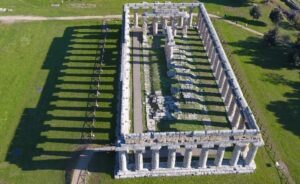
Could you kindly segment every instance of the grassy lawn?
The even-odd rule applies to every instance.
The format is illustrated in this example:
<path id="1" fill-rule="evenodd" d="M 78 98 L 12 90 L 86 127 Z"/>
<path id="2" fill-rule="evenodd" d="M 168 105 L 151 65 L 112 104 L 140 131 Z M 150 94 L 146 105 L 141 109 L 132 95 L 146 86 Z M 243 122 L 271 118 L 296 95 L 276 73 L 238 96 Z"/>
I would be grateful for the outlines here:
<path id="1" fill-rule="evenodd" d="M 262 123 L 266 126 L 276 147 L 282 159 L 288 167 L 291 174 L 296 181 L 296 183 L 300 183 L 299 171 L 300 173 L 300 142 L 299 138 L 300 134 L 300 127 L 298 123 L 300 116 L 300 98 L 299 94 L 300 86 L 300 70 L 288 68 L 285 62 L 287 58 L 285 48 L 271 48 L 266 46 L 259 37 L 242 30 L 237 32 L 235 27 L 218 20 L 214 22 L 217 29 L 222 38 L 227 42 L 226 46 L 232 54 L 231 62 L 240 69 L 240 77 L 246 81 L 247 87 L 247 91 L 251 97 L 247 100 L 255 101 L 256 105 L 256 110 Z"/>
<path id="2" fill-rule="evenodd" d="M 7 25 L 1 26 L 0 44 L 1 50 L 0 60 L 1 64 L 0 92 L 1 96 L 0 103 L 1 124 L 0 131 L 1 146 L 0 153 L 0 183 L 44 183 L 64 183 L 65 171 L 71 163 L 71 159 L 75 149 L 82 143 L 81 138 L 83 123 L 86 119 L 85 114 L 87 110 L 88 94 L 95 91 L 90 89 L 93 67 L 99 55 L 98 43 L 101 37 L 100 30 L 100 21 L 88 21 L 80 22 L 44 22 Z M 115 81 L 117 73 L 117 41 L 119 25 L 115 25 L 112 21 L 109 35 L 115 39 L 107 39 L 106 60 L 110 62 L 105 63 L 101 76 L 101 94 L 99 98 L 100 109 L 97 114 L 97 122 L 93 131 L 97 138 L 94 143 L 104 144 L 109 143 L 113 136 L 114 128 L 112 123 L 114 119 L 112 111 L 114 109 Z"/>
<path id="3" fill-rule="evenodd" d="M 13 9 L 13 12 L 0 13 L 0 16 L 5 15 L 15 15 L 13 14 L 22 15 L 28 15 L 61 16 L 69 16 L 74 15 L 72 16 L 89 15 L 100 15 L 117 14 L 121 14 L 123 4 L 131 2 L 131 3 L 138 2 L 144 2 L 139 0 L 64 0 L 64 3 L 59 7 L 53 7 L 50 5 L 57 3 L 61 3 L 62 0 L 49 0 L 45 1 L 37 0 L 26 0 L 18 1 L 4 0 L 0 0 L 0 7 Z M 172 0 L 172 2 L 182 2 L 182 0 Z M 154 2 L 157 0 L 144 0 L 150 2 Z M 185 2 L 192 2 L 192 0 L 185 0 Z"/>

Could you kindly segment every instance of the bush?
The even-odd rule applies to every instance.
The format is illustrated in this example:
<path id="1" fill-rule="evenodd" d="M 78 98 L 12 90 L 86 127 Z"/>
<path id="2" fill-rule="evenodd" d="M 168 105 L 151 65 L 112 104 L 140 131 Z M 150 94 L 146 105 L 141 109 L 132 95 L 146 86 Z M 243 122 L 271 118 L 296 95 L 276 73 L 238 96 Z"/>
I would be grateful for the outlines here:
<path id="1" fill-rule="evenodd" d="M 275 28 L 268 31 L 268 32 L 264 34 L 263 38 L 266 43 L 271 46 L 275 46 L 278 40 L 278 29 L 277 27 Z"/>
<path id="2" fill-rule="evenodd" d="M 292 47 L 292 51 L 290 53 L 288 62 L 292 65 L 296 67 L 299 67 L 300 65 L 300 34 L 298 34 L 298 37 L 296 41 L 293 45 Z"/>
<path id="3" fill-rule="evenodd" d="M 260 18 L 262 14 L 261 15 L 261 11 L 259 7 L 260 6 L 255 5 L 253 6 L 251 7 L 253 8 L 251 8 L 249 13 L 251 14 L 249 15 L 253 17 L 253 19 L 259 19 Z"/>
<path id="4" fill-rule="evenodd" d="M 293 19 L 294 25 L 296 29 L 300 30 L 300 13 L 297 13 L 294 17 Z"/>
<path id="5" fill-rule="evenodd" d="M 273 23 L 277 24 L 281 22 L 283 18 L 283 16 L 279 8 L 275 8 L 270 12 L 269 17 Z"/>

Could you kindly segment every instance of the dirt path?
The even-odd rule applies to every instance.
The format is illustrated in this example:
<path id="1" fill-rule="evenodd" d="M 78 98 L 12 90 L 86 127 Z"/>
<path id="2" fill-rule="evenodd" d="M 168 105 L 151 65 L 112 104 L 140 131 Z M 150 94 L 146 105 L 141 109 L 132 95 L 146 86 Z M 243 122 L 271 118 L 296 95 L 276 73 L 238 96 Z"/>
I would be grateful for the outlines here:
<path id="1" fill-rule="evenodd" d="M 87 177 L 88 174 L 86 170 L 88 167 L 88 165 L 92 157 L 95 152 L 94 150 L 90 149 L 85 149 L 79 156 L 78 161 L 76 165 L 72 175 L 71 184 L 75 184 L 86 183 Z"/>
<path id="2" fill-rule="evenodd" d="M 23 22 L 34 21 L 38 21 L 57 20 L 83 20 L 100 19 L 120 19 L 123 17 L 120 15 L 116 15 L 98 16 L 76 16 L 58 17 L 53 17 L 35 16 L 30 16 L 18 15 L 16 16 L 0 16 L 0 22 L 4 23 L 8 23 Z"/>
<path id="3" fill-rule="evenodd" d="M 140 74 L 141 60 L 140 56 L 141 52 L 141 41 L 140 43 L 142 33 L 140 29 L 136 29 L 133 33 L 133 81 L 133 92 L 134 110 L 133 109 L 134 116 L 134 133 L 141 133 L 143 132 L 142 115 L 142 106 L 141 87 Z"/>
<path id="4" fill-rule="evenodd" d="M 122 15 L 116 15 L 96 16 L 78 16 L 58 17 L 54 17 L 34 16 L 29 16 L 21 15 L 17 15 L 15 16 L 0 16 L 0 23 L 4 23 L 8 24 L 18 22 L 37 21 L 56 20 L 81 20 L 100 19 L 121 19 L 122 17 Z M 208 15 L 212 18 L 217 18 L 222 20 L 230 24 L 238 27 L 245 30 L 250 32 L 259 36 L 263 36 L 263 33 L 257 31 L 252 29 L 245 26 L 229 20 L 224 19 L 221 17 L 217 15 L 211 14 Z"/>
<path id="5" fill-rule="evenodd" d="M 255 34 L 259 36 L 263 36 L 263 33 L 257 31 L 252 29 L 245 26 L 229 20 L 227 20 L 217 15 L 211 14 L 209 14 L 210 18 L 215 18 L 223 20 L 225 22 L 238 27 L 250 32 Z"/>

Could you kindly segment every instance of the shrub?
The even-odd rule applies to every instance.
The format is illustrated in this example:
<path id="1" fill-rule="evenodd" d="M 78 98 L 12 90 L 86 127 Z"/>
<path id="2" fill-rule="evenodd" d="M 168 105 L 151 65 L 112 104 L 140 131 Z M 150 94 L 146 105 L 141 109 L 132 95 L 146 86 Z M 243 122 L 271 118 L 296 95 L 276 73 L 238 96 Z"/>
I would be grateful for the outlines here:
<path id="1" fill-rule="evenodd" d="M 268 31 L 268 32 L 264 34 L 263 38 L 266 43 L 271 46 L 275 46 L 278 40 L 278 29 L 277 27 L 275 28 Z"/>
<path id="2" fill-rule="evenodd" d="M 259 19 L 260 18 L 262 14 L 261 15 L 261 11 L 259 7 L 260 6 L 255 5 L 253 6 L 251 7 L 253 8 L 251 8 L 249 13 L 251 14 L 249 15 L 253 17 L 253 19 Z"/>
<path id="3" fill-rule="evenodd" d="M 275 8 L 270 12 L 269 17 L 273 23 L 277 24 L 281 22 L 283 18 L 283 16 L 279 8 Z"/>

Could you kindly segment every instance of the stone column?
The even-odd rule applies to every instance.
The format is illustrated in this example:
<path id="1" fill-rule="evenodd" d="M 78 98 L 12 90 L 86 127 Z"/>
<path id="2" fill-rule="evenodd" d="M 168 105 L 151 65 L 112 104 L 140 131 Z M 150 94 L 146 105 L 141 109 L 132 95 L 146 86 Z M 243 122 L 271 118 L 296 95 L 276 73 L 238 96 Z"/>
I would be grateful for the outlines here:
<path id="1" fill-rule="evenodd" d="M 172 24 L 172 28 L 173 36 L 176 36 L 177 34 L 177 28 L 176 17 L 173 17 Z"/>
<path id="2" fill-rule="evenodd" d="M 137 148 L 135 151 L 134 149 L 135 153 L 135 170 L 138 171 L 143 169 L 143 154 L 144 148 Z"/>
<path id="3" fill-rule="evenodd" d="M 182 15 L 180 18 L 180 25 L 178 26 L 183 27 L 184 23 L 184 17 Z"/>
<path id="4" fill-rule="evenodd" d="M 147 18 L 145 17 L 143 17 L 143 25 L 142 30 L 143 28 L 142 32 L 143 30 L 143 42 L 147 42 L 148 40 L 148 36 L 147 38 L 148 32 Z"/>
<path id="5" fill-rule="evenodd" d="M 246 146 L 241 144 L 236 144 L 234 148 L 230 162 L 230 165 L 235 167 L 237 164 L 240 157 L 241 150 L 243 146 Z"/>
<path id="6" fill-rule="evenodd" d="M 137 9 L 135 9 L 134 12 L 134 27 L 137 28 L 138 26 L 138 18 L 139 20 Z"/>
<path id="7" fill-rule="evenodd" d="M 191 6 L 189 13 L 189 27 L 192 27 L 193 23 L 192 25 L 193 21 L 193 9 Z"/>
<path id="8" fill-rule="evenodd" d="M 187 37 L 188 27 L 187 19 L 185 19 L 184 21 L 183 30 L 182 28 L 183 37 Z"/>
<path id="9" fill-rule="evenodd" d="M 168 149 L 169 153 L 168 151 L 168 168 L 173 168 L 175 167 L 176 159 L 176 149 L 179 147 L 175 146 L 169 146 Z"/>
<path id="10" fill-rule="evenodd" d="M 163 17 L 162 20 L 162 28 L 165 29 L 166 29 L 168 22 L 167 23 L 167 18 Z"/>
<path id="11" fill-rule="evenodd" d="M 214 164 L 219 167 L 220 166 L 222 166 L 222 162 L 224 157 L 225 149 L 227 147 L 231 146 L 231 144 L 220 144 L 218 150 L 217 149 L 217 154 L 215 160 L 214 159 Z"/>
<path id="12" fill-rule="evenodd" d="M 251 147 L 250 147 L 246 157 L 245 160 L 245 165 L 249 166 L 250 165 L 252 164 L 256 155 L 258 148 L 259 147 L 263 145 L 264 144 L 260 142 L 257 142 L 253 143 Z"/>
<path id="13" fill-rule="evenodd" d="M 119 168 L 121 172 L 123 172 L 127 171 L 127 150 L 125 151 L 124 149 L 123 151 L 119 151 Z"/>
<path id="14" fill-rule="evenodd" d="M 202 168 L 206 168 L 207 166 L 207 161 L 209 152 L 209 148 L 212 148 L 213 146 L 214 145 L 206 144 L 208 145 L 203 145 L 200 152 L 199 161 L 199 167 Z"/>
<path id="15" fill-rule="evenodd" d="M 242 117 L 241 116 L 241 112 L 239 108 L 237 106 L 233 115 L 232 122 L 233 126 L 232 124 L 232 129 L 238 129 L 240 120 Z"/>
<path id="16" fill-rule="evenodd" d="M 158 33 L 158 21 L 156 16 L 155 18 L 154 16 L 152 25 L 153 27 L 153 35 L 157 35 Z"/>
<path id="17" fill-rule="evenodd" d="M 183 163 L 183 167 L 185 168 L 189 168 L 191 167 L 192 155 L 193 148 L 197 147 L 193 145 L 189 145 L 185 147 L 185 151 Z"/>
<path id="18" fill-rule="evenodd" d="M 152 170 L 159 169 L 159 161 L 160 163 L 159 155 L 159 151 L 161 147 L 159 146 L 153 146 L 155 147 L 151 147 L 152 153 Z"/>

